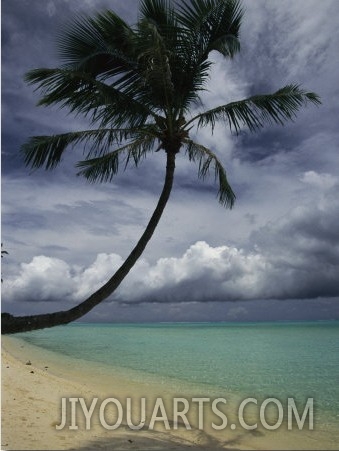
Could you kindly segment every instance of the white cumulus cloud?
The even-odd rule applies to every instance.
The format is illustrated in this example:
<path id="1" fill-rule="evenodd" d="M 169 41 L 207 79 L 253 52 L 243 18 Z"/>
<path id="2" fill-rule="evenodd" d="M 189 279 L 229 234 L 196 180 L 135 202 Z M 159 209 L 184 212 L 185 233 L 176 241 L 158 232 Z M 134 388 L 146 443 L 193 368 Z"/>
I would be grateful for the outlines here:
<path id="1" fill-rule="evenodd" d="M 301 180 L 303 182 L 310 185 L 320 189 L 327 190 L 335 186 L 339 181 L 338 177 L 336 177 L 330 174 L 326 173 L 318 173 L 314 171 L 307 171 L 302 175 Z"/>

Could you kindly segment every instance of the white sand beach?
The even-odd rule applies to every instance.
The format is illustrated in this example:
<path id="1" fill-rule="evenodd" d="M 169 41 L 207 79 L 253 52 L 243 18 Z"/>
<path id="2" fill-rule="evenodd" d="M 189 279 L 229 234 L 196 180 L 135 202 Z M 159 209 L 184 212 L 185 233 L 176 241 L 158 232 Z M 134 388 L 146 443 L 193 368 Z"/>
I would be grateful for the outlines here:
<path id="1" fill-rule="evenodd" d="M 196 424 L 188 431 L 182 421 L 176 430 L 170 422 L 170 430 L 165 430 L 163 423 L 159 422 L 153 430 L 149 430 L 149 407 L 159 395 L 167 405 L 175 394 L 166 386 L 133 381 L 117 373 L 113 378 L 82 361 L 57 360 L 56 356 L 10 335 L 2 339 L 2 427 L 1 450 L 91 450 L 96 449 L 119 450 L 174 450 L 197 449 L 211 450 L 296 449 L 337 449 L 333 441 L 326 442 L 326 434 L 306 434 L 302 431 L 292 432 L 280 431 L 268 432 L 260 430 L 250 431 L 239 430 L 235 431 L 230 430 L 216 431 L 209 426 L 200 431 Z M 122 405 L 127 398 L 140 401 L 140 397 L 145 397 L 148 401 L 145 427 L 139 430 L 131 430 L 124 419 L 119 427 L 114 430 L 108 430 L 103 427 L 98 415 L 93 414 L 89 430 L 86 430 L 85 416 L 78 414 L 76 418 L 77 429 L 72 429 L 71 415 L 68 415 L 65 427 L 60 431 L 56 427 L 61 421 L 61 398 L 85 398 L 87 407 L 94 398 L 99 398 L 99 402 L 112 397 L 121 400 Z M 116 415 L 113 411 L 109 423 L 114 424 Z M 133 403 L 131 408 L 133 413 L 138 403 Z M 140 412 L 137 408 L 136 418 L 137 418 Z M 191 416 L 196 417 L 196 410 Z"/>
<path id="2" fill-rule="evenodd" d="M 2 344 L 2 450 L 69 450 L 73 449 L 82 450 L 104 449 L 125 450 L 180 450 L 196 448 L 221 449 L 221 445 L 216 440 L 199 430 L 187 431 L 181 428 L 176 431 L 149 430 L 145 429 L 134 431 L 123 425 L 114 431 L 106 430 L 102 427 L 97 417 L 89 431 L 85 430 L 84 418 L 79 418 L 79 430 L 70 430 L 67 426 L 62 430 L 57 430 L 56 425 L 60 423 L 61 398 L 68 397 L 82 397 L 89 399 L 99 396 L 103 398 L 111 396 L 113 392 L 105 394 L 105 384 L 100 387 L 100 378 L 96 378 L 98 383 L 95 387 L 80 383 L 81 374 L 74 369 L 74 379 L 69 378 L 69 372 L 65 378 L 60 377 L 61 367 L 52 369 L 50 361 L 38 360 L 34 349 L 11 337 L 3 337 Z M 145 387 L 137 387 L 122 381 L 114 380 L 114 394 L 119 393 L 120 398 L 137 396 L 137 392 L 141 390 L 146 396 Z M 149 396 L 154 396 L 154 390 Z"/>

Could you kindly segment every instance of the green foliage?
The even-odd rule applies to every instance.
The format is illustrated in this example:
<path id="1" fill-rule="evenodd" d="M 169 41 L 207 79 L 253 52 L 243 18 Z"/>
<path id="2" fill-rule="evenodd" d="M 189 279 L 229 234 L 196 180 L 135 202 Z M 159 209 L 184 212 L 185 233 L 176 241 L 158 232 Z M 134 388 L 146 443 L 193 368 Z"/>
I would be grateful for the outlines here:
<path id="1" fill-rule="evenodd" d="M 234 129 L 237 134 L 244 125 L 248 127 L 250 131 L 254 132 L 263 127 L 266 123 L 271 124 L 275 123 L 283 126 L 285 122 L 294 118 L 301 107 L 309 102 L 313 103 L 317 105 L 321 103 L 319 98 L 316 94 L 302 90 L 298 85 L 288 85 L 272 94 L 262 95 L 257 95 L 244 100 L 223 105 L 195 116 L 190 122 L 198 121 L 198 127 L 210 126 L 214 129 L 216 122 L 221 121 L 226 122 L 230 129 Z"/>
<path id="2" fill-rule="evenodd" d="M 205 179 L 205 178 L 209 173 L 211 164 L 214 171 L 215 180 L 219 182 L 219 193 L 218 191 L 219 202 L 226 207 L 232 208 L 235 200 L 235 195 L 228 182 L 225 170 L 215 154 L 207 148 L 190 140 L 185 140 L 186 150 L 190 161 L 196 162 L 198 161 L 199 168 L 198 173 L 199 178 Z"/>
<path id="3" fill-rule="evenodd" d="M 26 165 L 35 168 L 52 169 L 59 164 L 66 149 L 82 145 L 85 160 L 78 162 L 79 174 L 91 181 L 110 182 L 123 163 L 124 169 L 131 162 L 137 166 L 140 161 L 156 149 L 177 154 L 184 147 L 189 159 L 198 163 L 198 176 L 205 179 L 211 167 L 219 186 L 219 200 L 222 205 L 232 208 L 235 197 L 227 179 L 226 172 L 221 162 L 211 150 L 190 140 L 189 133 L 193 126 L 214 128 L 217 122 L 223 122 L 237 134 L 243 126 L 254 132 L 267 124 L 282 124 L 293 119 L 301 107 L 308 103 L 320 104 L 319 96 L 301 89 L 298 85 L 289 85 L 272 94 L 254 96 L 240 101 L 227 104 L 200 113 L 191 119 L 184 119 L 193 107 L 201 104 L 200 95 L 207 85 L 212 63 L 209 58 L 211 51 L 215 51 L 227 58 L 232 58 L 240 50 L 239 33 L 243 11 L 239 0 L 185 0 L 177 4 L 168 0 L 140 0 L 138 22 L 132 27 L 112 11 L 106 11 L 93 17 L 78 16 L 59 33 L 57 44 L 63 67 L 51 69 L 36 69 L 26 73 L 26 81 L 34 86 L 41 93 L 40 106 L 59 105 L 71 112 L 88 118 L 93 129 L 50 136 L 37 136 L 30 139 L 22 148 Z"/>
<path id="4" fill-rule="evenodd" d="M 77 166 L 81 169 L 77 174 L 84 176 L 91 182 L 95 182 L 99 181 L 102 182 L 111 181 L 114 175 L 118 172 L 121 159 L 124 158 L 124 167 L 126 168 L 131 161 L 137 166 L 141 159 L 146 157 L 147 153 L 153 150 L 155 138 L 151 137 L 145 138 L 141 136 L 140 138 L 120 148 L 106 154 L 100 157 L 85 160 L 78 163 Z"/>

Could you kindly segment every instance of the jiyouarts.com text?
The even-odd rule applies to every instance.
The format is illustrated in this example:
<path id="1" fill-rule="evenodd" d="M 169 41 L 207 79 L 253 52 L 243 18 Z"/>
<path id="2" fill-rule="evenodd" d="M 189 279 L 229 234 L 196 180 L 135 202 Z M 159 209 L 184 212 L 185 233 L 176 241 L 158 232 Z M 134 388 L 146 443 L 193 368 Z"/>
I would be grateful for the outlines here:
<path id="1" fill-rule="evenodd" d="M 91 429 L 94 421 L 107 430 L 115 430 L 125 424 L 132 430 L 147 429 L 151 430 L 160 424 L 167 430 L 176 429 L 183 426 L 188 430 L 192 429 L 192 411 L 194 411 L 194 426 L 203 431 L 207 421 L 213 429 L 218 430 L 242 428 L 246 430 L 253 430 L 261 426 L 268 430 L 276 430 L 281 427 L 283 423 L 287 425 L 288 430 L 295 428 L 313 430 L 314 424 L 314 407 L 313 398 L 308 398 L 305 403 L 297 403 L 293 398 L 289 398 L 283 403 L 277 398 L 268 398 L 262 401 L 250 397 L 243 400 L 232 412 L 228 409 L 227 398 L 219 398 L 213 399 L 206 397 L 192 398 L 188 399 L 180 397 L 172 399 L 171 403 L 165 403 L 161 396 L 148 403 L 146 397 L 135 400 L 128 398 L 123 401 L 113 397 L 102 400 L 96 397 L 86 401 L 84 397 L 71 397 L 69 398 L 61 398 L 61 420 L 56 426 L 57 430 L 67 429 L 76 431 L 82 427 L 87 430 Z M 268 413 L 274 411 L 273 417 Z M 252 415 L 247 415 L 250 410 Z M 231 416 L 234 421 L 230 421 Z M 79 422 L 80 417 L 83 421 Z"/>

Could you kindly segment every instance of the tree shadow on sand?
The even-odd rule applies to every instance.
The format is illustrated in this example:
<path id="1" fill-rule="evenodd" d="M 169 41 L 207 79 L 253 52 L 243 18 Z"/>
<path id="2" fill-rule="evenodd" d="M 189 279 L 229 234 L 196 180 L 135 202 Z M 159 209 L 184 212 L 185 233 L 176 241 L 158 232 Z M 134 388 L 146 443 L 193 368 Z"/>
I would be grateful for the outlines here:
<path id="1" fill-rule="evenodd" d="M 240 451 L 243 449 L 241 445 L 242 440 L 246 434 L 237 435 L 234 439 L 228 439 L 222 442 L 205 432 L 197 429 L 189 431 L 183 429 L 172 433 L 147 430 L 132 431 L 127 427 L 121 427 L 119 430 L 109 431 L 104 436 L 95 438 L 80 446 L 69 448 L 69 451 L 73 450 L 82 451 L 104 450 L 121 451 L 168 451 L 193 450 L 216 451 L 226 450 L 231 451 Z"/>

